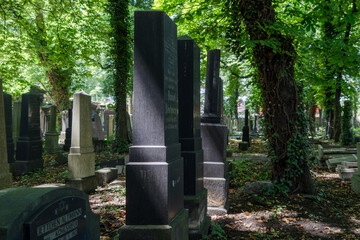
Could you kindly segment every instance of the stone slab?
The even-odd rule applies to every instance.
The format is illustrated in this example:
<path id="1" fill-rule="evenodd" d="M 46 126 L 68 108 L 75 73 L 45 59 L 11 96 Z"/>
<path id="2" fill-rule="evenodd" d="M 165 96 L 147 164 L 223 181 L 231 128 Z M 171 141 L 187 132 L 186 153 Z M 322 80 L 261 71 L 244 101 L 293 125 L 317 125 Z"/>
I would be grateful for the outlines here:
<path id="1" fill-rule="evenodd" d="M 228 191 L 229 187 L 228 184 L 228 180 L 224 178 L 209 178 L 205 177 L 204 180 L 204 186 L 208 191 L 208 207 L 221 207 L 227 209 L 228 209 Z"/>
<path id="2" fill-rule="evenodd" d="M 189 231 L 187 222 L 188 222 L 188 209 L 182 209 L 171 222 L 167 225 L 125 225 L 119 229 L 119 239 L 144 240 L 189 240 L 188 231 Z"/>
<path id="3" fill-rule="evenodd" d="M 69 187 L 78 189 L 86 193 L 92 193 L 96 189 L 98 184 L 98 180 L 96 176 L 95 175 L 87 177 L 74 179 L 67 179 L 66 182 L 66 186 Z"/>
<path id="4" fill-rule="evenodd" d="M 98 179 L 98 184 L 99 186 L 103 186 L 107 183 L 111 182 L 111 181 L 116 179 L 117 177 L 118 169 L 116 168 L 104 168 L 95 171 L 95 174 Z"/>

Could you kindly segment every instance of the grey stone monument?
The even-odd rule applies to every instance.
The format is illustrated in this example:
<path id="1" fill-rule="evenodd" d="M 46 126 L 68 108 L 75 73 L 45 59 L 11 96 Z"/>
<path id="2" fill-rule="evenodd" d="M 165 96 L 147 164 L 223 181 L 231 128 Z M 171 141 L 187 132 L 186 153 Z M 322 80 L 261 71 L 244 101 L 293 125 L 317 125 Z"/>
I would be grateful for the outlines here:
<path id="1" fill-rule="evenodd" d="M 204 153 L 204 186 L 208 191 L 208 213 L 213 214 L 226 214 L 228 207 L 228 182 L 226 158 L 227 132 L 227 127 L 221 123 L 221 98 L 220 100 L 221 94 L 219 88 L 221 86 L 219 74 L 220 64 L 220 50 L 212 50 L 208 52 L 206 75 L 206 80 L 205 103 L 204 113 L 201 118 L 201 128 L 202 146 Z"/>
<path id="2" fill-rule="evenodd" d="M 50 154 L 57 153 L 59 150 L 58 139 L 59 141 L 59 134 L 56 130 L 56 120 L 57 122 L 56 113 L 56 106 L 54 105 L 53 104 L 50 108 L 50 120 L 48 130 L 45 135 L 45 140 L 46 138 L 45 145 L 45 151 Z"/>
<path id="3" fill-rule="evenodd" d="M 89 193 L 95 190 L 97 186 L 97 179 L 95 175 L 95 156 L 92 139 L 91 105 L 91 97 L 84 92 L 79 92 L 74 94 L 72 120 L 72 133 L 70 153 L 69 152 L 68 158 L 69 176 L 66 182 L 67 186 L 76 188 L 85 192 Z"/>
<path id="4" fill-rule="evenodd" d="M 353 174 L 352 179 L 351 186 L 353 191 L 358 195 L 360 195 L 360 172 Z M 360 168 L 360 144 L 358 141 L 357 146 L 357 153 L 358 165 L 358 169 L 360 169 L 359 166 Z"/>
<path id="5" fill-rule="evenodd" d="M 65 142 L 66 134 L 66 130 L 68 126 L 68 110 L 67 112 L 66 110 L 61 112 L 62 120 L 62 126 L 60 136 L 60 143 L 64 144 Z"/>
<path id="6" fill-rule="evenodd" d="M 3 93 L 4 100 L 5 120 L 6 134 L 7 144 L 7 148 L 8 162 L 12 173 L 14 170 L 15 163 L 14 156 L 14 141 L 12 135 L 12 96 L 6 93 Z"/>
<path id="7" fill-rule="evenodd" d="M 183 168 L 183 160 L 181 156 L 181 146 L 179 142 L 178 115 L 177 27 L 163 11 L 136 11 L 135 15 L 134 36 L 134 80 L 133 145 L 130 149 L 130 161 L 126 167 L 126 225 L 119 230 L 119 239 L 130 240 L 148 239 L 184 240 L 188 240 L 188 212 L 184 207 Z"/>
<path id="8" fill-rule="evenodd" d="M 5 119 L 4 102 L 2 84 L 2 80 L 0 77 L 0 189 L 8 188 L 11 187 L 12 183 L 12 176 L 9 171 L 9 167 L 7 153 L 7 141 L 6 134 Z"/>
<path id="9" fill-rule="evenodd" d="M 38 168 L 43 168 L 42 149 L 42 141 L 40 127 L 40 106 L 41 98 L 39 94 L 35 92 L 31 91 L 30 92 L 22 95 L 21 117 L 20 124 L 20 135 L 17 143 L 16 156 L 15 166 L 17 175 L 28 172 Z"/>
<path id="10" fill-rule="evenodd" d="M 255 113 L 254 117 L 253 126 L 252 130 L 250 134 L 251 137 L 258 137 L 259 135 L 257 128 L 258 121 L 258 117 Z"/>
<path id="11" fill-rule="evenodd" d="M 202 235 L 206 235 L 208 231 L 210 223 L 210 218 L 207 214 L 207 191 L 204 187 L 203 180 L 203 157 L 202 142 L 200 134 L 200 50 L 196 43 L 188 36 L 178 37 L 178 65 L 179 91 L 179 140 L 181 144 L 181 155 L 184 160 L 184 207 L 189 210 L 189 233 L 190 239 L 202 239 Z"/>
<path id="12" fill-rule="evenodd" d="M 89 204 L 88 195 L 76 189 L 70 188 L 44 187 L 43 188 L 38 187 L 34 188 L 15 188 L 5 189 L 0 191 L 0 239 L 6 239 L 10 240 L 21 239 L 35 240 L 36 239 L 55 239 L 59 240 L 72 239 L 81 239 L 96 240 L 100 239 L 100 227 L 99 216 L 94 214 L 91 210 Z"/>
<path id="13" fill-rule="evenodd" d="M 91 109 L 92 113 L 91 117 L 92 123 L 92 127 L 93 139 L 100 140 L 104 140 L 105 138 L 105 134 L 103 130 L 102 131 L 102 126 L 101 119 L 98 112 L 97 107 L 97 105 L 93 104 L 91 104 Z"/>

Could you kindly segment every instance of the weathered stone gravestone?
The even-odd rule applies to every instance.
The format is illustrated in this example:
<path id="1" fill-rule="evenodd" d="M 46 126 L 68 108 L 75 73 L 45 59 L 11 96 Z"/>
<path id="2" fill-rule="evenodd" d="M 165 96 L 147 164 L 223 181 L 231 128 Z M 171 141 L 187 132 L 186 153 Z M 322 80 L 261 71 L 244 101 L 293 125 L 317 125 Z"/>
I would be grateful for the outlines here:
<path id="1" fill-rule="evenodd" d="M 72 239 L 89 239 L 96 240 L 100 239 L 99 217 L 92 212 L 89 206 L 88 197 L 86 194 L 78 190 L 70 188 L 12 188 L 0 191 L 0 239 L 22 239 L 33 240 L 41 239 L 46 240 L 55 239 L 59 240 Z"/>
<path id="2" fill-rule="evenodd" d="M 190 239 L 201 239 L 202 235 L 206 235 L 209 229 L 210 219 L 207 215 L 207 191 L 204 187 L 203 180 L 203 157 L 202 142 L 200 134 L 200 50 L 195 42 L 187 36 L 178 38 L 178 58 L 179 98 L 179 140 L 181 144 L 181 155 L 184 160 L 184 207 L 189 210 L 189 229 Z"/>
<path id="3" fill-rule="evenodd" d="M 50 119 L 50 107 L 53 105 L 49 104 L 44 104 L 46 105 L 42 105 L 40 109 L 40 126 L 42 137 L 44 137 L 46 133 L 49 129 Z"/>
<path id="4" fill-rule="evenodd" d="M 91 117 L 92 123 L 92 127 L 93 139 L 100 140 L 104 140 L 105 138 L 105 134 L 102 129 L 102 126 L 101 119 L 98 113 L 97 109 L 97 105 L 93 104 L 91 104 L 91 109 L 92 113 Z"/>
<path id="5" fill-rule="evenodd" d="M 68 126 L 68 111 L 63 111 L 61 112 L 62 120 L 62 126 L 60 136 L 60 143 L 64 144 L 65 142 L 66 134 L 66 130 Z"/>
<path id="6" fill-rule="evenodd" d="M 71 109 L 68 110 L 68 127 L 65 132 L 66 132 L 65 140 L 63 148 L 64 151 L 69 151 L 71 146 L 72 128 L 73 104 L 73 102 L 71 102 Z"/>
<path id="7" fill-rule="evenodd" d="M 181 156 L 181 146 L 179 142 L 178 119 L 178 113 L 177 30 L 176 26 L 163 11 L 139 11 L 135 13 L 134 38 L 134 86 L 133 145 L 130 149 L 130 161 L 126 167 L 126 225 L 119 230 L 119 239 L 129 239 L 134 240 L 145 239 L 188 240 L 188 211 L 184 209 L 183 166 L 183 160 Z"/>
<path id="8" fill-rule="evenodd" d="M 67 186 L 76 188 L 87 193 L 94 191 L 97 186 L 97 179 L 95 175 L 95 155 L 92 140 L 91 104 L 91 97 L 83 92 L 74 93 L 72 120 L 72 133 L 70 153 L 69 152 L 68 158 L 69 176 L 66 182 Z"/>
<path id="9" fill-rule="evenodd" d="M 12 96 L 6 93 L 3 93 L 4 101 L 5 121 L 7 149 L 8 161 L 11 170 L 13 173 L 15 164 L 14 157 L 14 141 L 12 135 Z"/>
<path id="10" fill-rule="evenodd" d="M 253 128 L 250 134 L 252 138 L 253 137 L 258 137 L 259 135 L 257 127 L 258 123 L 258 116 L 256 115 L 255 114 L 254 119 Z"/>
<path id="11" fill-rule="evenodd" d="M 12 126 L 14 145 L 14 146 L 16 150 L 17 143 L 19 136 L 20 132 L 20 128 L 21 110 L 21 101 L 14 101 L 13 105 L 12 118 Z"/>
<path id="12" fill-rule="evenodd" d="M 220 105 L 221 103 L 219 86 L 221 86 L 219 77 L 220 61 L 220 50 L 213 50 L 208 52 L 205 99 L 205 104 L 204 113 L 201 118 L 201 128 L 202 146 L 204 153 L 204 185 L 208 192 L 208 213 L 222 214 L 226 213 L 228 208 L 228 181 L 226 159 L 227 127 L 220 123 L 221 119 L 221 110 Z"/>
<path id="13" fill-rule="evenodd" d="M 38 168 L 43 168 L 42 149 L 42 140 L 40 132 L 40 106 L 41 98 L 39 94 L 35 92 L 31 91 L 30 92 L 22 95 L 21 117 L 20 124 L 20 135 L 17 143 L 16 156 L 15 166 L 16 170 L 16 174 L 20 174 L 28 172 Z"/>
<path id="14" fill-rule="evenodd" d="M 357 194 L 360 195 L 360 176 L 359 172 L 355 174 L 353 174 L 352 178 L 352 182 L 351 186 L 353 191 Z M 357 143 L 357 155 L 358 165 L 358 169 L 360 169 L 359 166 L 360 168 L 360 143 Z"/>
<path id="15" fill-rule="evenodd" d="M 45 135 L 45 140 L 46 138 L 45 145 L 45 151 L 50 154 L 55 153 L 59 151 L 59 147 L 58 142 L 59 138 L 59 134 L 56 130 L 56 119 L 57 121 L 56 114 L 56 106 L 54 105 L 53 104 L 50 108 L 50 120 L 48 130 Z"/>
<path id="16" fill-rule="evenodd" d="M 6 140 L 7 142 L 6 134 L 5 119 L 4 102 L 2 84 L 2 80 L 0 77 L 0 189 L 8 188 L 11 186 L 12 182 L 12 177 L 9 171 L 9 167 L 7 153 L 7 145 Z"/>

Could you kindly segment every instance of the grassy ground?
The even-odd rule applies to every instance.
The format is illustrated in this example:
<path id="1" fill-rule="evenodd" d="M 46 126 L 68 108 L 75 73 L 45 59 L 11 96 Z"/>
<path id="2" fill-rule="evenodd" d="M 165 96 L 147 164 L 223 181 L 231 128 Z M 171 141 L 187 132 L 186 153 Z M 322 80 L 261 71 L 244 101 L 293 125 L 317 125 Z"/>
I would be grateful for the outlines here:
<path id="1" fill-rule="evenodd" d="M 268 168 L 265 162 L 258 162 L 254 163 L 246 159 L 237 158 L 232 168 L 229 194 L 230 208 L 228 214 L 223 216 L 212 216 L 212 227 L 208 239 L 347 239 L 360 239 L 360 197 L 351 191 L 351 181 L 341 181 L 336 173 L 329 173 L 325 168 L 317 167 L 312 169 L 318 194 L 314 196 L 294 195 L 289 196 L 279 195 L 265 195 L 247 194 L 242 192 L 245 182 L 263 180 L 268 178 Z M 95 193 L 89 196 L 91 208 L 95 213 L 100 214 L 101 226 L 101 239 L 115 239 L 119 229 L 124 223 L 126 214 L 125 203 L 125 197 L 124 176 L 119 176 L 118 181 L 103 187 L 98 187 Z M 14 179 L 13 186 L 30 186 L 54 182 L 63 183 L 67 175 L 67 165 L 54 166 L 53 156 L 45 155 L 45 168 Z M 248 153 L 265 153 L 262 141 L 255 141 Z M 118 157 L 103 154 L 97 156 L 97 161 Z M 229 147 L 236 151 L 237 142 L 232 140 Z"/>

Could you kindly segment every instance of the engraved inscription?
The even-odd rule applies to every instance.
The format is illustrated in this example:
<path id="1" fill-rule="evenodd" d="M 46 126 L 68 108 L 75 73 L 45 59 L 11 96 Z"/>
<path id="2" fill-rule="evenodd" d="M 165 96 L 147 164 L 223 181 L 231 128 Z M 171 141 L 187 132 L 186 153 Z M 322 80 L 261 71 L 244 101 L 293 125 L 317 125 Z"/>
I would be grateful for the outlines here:
<path id="1" fill-rule="evenodd" d="M 176 130 L 178 127 L 178 94 L 177 71 L 177 54 L 176 47 L 177 41 L 175 41 L 169 37 L 165 37 L 164 45 L 165 57 L 164 62 L 165 60 L 165 66 L 164 77 L 165 85 L 167 88 L 165 93 L 166 95 L 166 103 L 165 101 L 166 108 L 165 112 L 166 116 L 166 129 L 172 129 Z"/>

